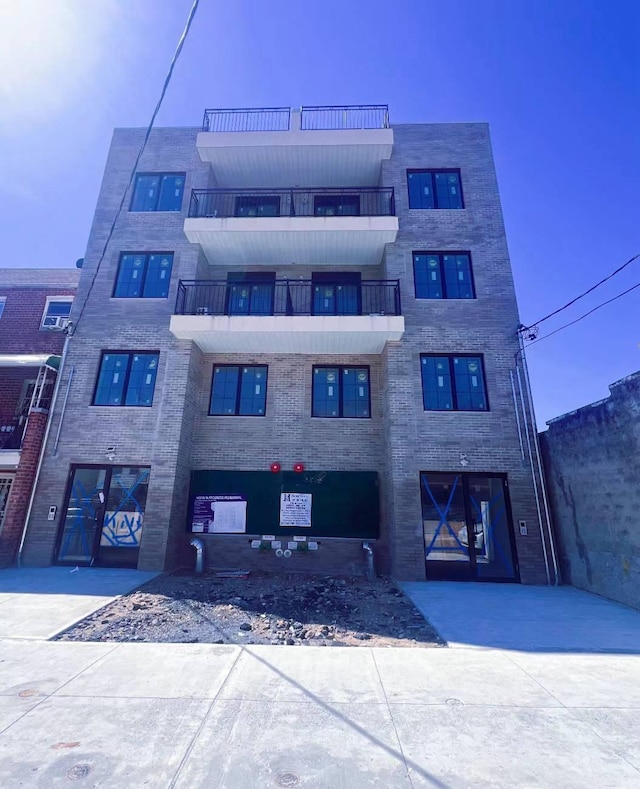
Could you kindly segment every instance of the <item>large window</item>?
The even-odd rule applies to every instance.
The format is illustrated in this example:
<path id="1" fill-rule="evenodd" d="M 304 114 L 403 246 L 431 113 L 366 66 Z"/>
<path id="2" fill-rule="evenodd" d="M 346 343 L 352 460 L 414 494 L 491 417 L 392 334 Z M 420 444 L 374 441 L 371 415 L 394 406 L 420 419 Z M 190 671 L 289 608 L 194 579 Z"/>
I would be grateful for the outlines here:
<path id="1" fill-rule="evenodd" d="M 125 253 L 121 255 L 113 296 L 117 298 L 164 298 L 168 296 L 173 260 L 173 253 Z"/>
<path id="2" fill-rule="evenodd" d="M 267 366 L 218 365 L 214 367 L 209 415 L 237 416 L 264 416 L 266 411 Z"/>
<path id="3" fill-rule="evenodd" d="M 235 217 L 275 217 L 280 216 L 280 195 L 259 195 L 240 195 L 235 198 Z"/>
<path id="4" fill-rule="evenodd" d="M 482 356 L 447 356 L 421 355 L 421 366 L 424 410 L 487 411 L 488 407 L 483 366 Z"/>
<path id="5" fill-rule="evenodd" d="M 413 252 L 415 290 L 416 298 L 423 299 L 475 299 L 470 257 L 468 253 L 423 253 Z"/>
<path id="6" fill-rule="evenodd" d="M 369 371 L 368 367 L 313 367 L 312 416 L 317 417 L 344 418 L 369 418 L 371 413 Z"/>
<path id="7" fill-rule="evenodd" d="M 459 170 L 408 170 L 409 209 L 460 209 L 464 208 Z"/>
<path id="8" fill-rule="evenodd" d="M 185 179 L 185 173 L 149 173 L 145 174 L 137 174 L 135 182 L 134 191 L 130 208 L 131 212 L 176 211 L 181 211 Z"/>
<path id="9" fill-rule="evenodd" d="M 159 356 L 158 352 L 141 352 L 105 351 L 102 355 L 99 373 L 94 396 L 93 404 L 103 406 L 137 406 L 148 407 L 152 406 Z"/>

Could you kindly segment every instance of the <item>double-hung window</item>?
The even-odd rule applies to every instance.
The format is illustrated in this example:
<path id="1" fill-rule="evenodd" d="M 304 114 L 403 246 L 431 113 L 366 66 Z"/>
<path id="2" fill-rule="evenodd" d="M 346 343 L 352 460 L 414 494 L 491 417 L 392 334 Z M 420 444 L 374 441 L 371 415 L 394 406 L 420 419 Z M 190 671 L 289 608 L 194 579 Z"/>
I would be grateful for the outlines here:
<path id="1" fill-rule="evenodd" d="M 268 370 L 266 365 L 254 365 L 250 366 L 234 365 L 218 365 L 213 368 L 213 373 L 209 415 L 232 416 L 264 416 L 266 411 L 267 374 Z"/>
<path id="2" fill-rule="evenodd" d="M 119 267 L 113 294 L 114 298 L 167 298 L 169 290 L 173 260 L 173 253 L 123 253 L 120 258 Z"/>
<path id="3" fill-rule="evenodd" d="M 136 177 L 130 212 L 181 211 L 185 180 L 185 173 L 139 173 Z"/>
<path id="4" fill-rule="evenodd" d="M 460 175 L 460 170 L 407 170 L 409 203 L 409 209 L 464 209 Z"/>
<path id="5" fill-rule="evenodd" d="M 103 351 L 93 402 L 93 405 L 108 406 L 134 406 L 151 407 L 153 400 L 159 357 L 159 352 L 145 352 Z"/>
<path id="6" fill-rule="evenodd" d="M 312 417 L 347 418 L 370 418 L 371 413 L 369 367 L 339 367 L 313 367 L 312 402 Z"/>
<path id="7" fill-rule="evenodd" d="M 58 297 L 47 297 L 45 308 L 42 319 L 41 328 L 49 330 L 62 330 L 68 322 L 73 300 L 73 296 L 62 296 Z"/>
<path id="8" fill-rule="evenodd" d="M 471 299 L 475 298 L 470 257 L 469 253 L 437 253 L 413 252 L 415 294 L 417 299 Z"/>
<path id="9" fill-rule="evenodd" d="M 469 355 L 449 356 L 421 355 L 421 367 L 424 410 L 463 411 L 488 411 L 488 406 L 482 357 Z"/>

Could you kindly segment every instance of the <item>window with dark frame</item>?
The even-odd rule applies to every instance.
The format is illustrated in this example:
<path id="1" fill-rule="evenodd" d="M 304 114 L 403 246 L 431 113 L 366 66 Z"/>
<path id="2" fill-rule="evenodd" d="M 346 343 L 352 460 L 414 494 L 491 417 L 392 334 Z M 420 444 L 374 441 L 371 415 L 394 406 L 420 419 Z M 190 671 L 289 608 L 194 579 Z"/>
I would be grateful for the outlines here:
<path id="1" fill-rule="evenodd" d="M 152 407 L 159 357 L 159 352 L 114 351 L 103 351 L 92 405 L 101 406 L 131 406 Z"/>
<path id="2" fill-rule="evenodd" d="M 215 365 L 213 371 L 209 415 L 216 416 L 264 416 L 266 412 L 266 400 L 268 369 L 267 365 Z"/>
<path id="3" fill-rule="evenodd" d="M 235 209 L 234 213 L 235 217 L 276 217 L 280 216 L 281 206 L 281 199 L 280 195 L 238 195 L 235 199 Z"/>
<path id="4" fill-rule="evenodd" d="M 313 366 L 312 396 L 312 417 L 342 418 L 370 418 L 371 412 L 370 383 L 369 367 L 334 366 L 330 367 L 319 367 Z"/>
<path id="5" fill-rule="evenodd" d="M 122 253 L 120 260 L 113 294 L 113 298 L 168 298 L 173 260 L 173 253 Z"/>
<path id="6" fill-rule="evenodd" d="M 417 299 L 474 299 L 475 295 L 470 255 L 466 253 L 442 252 L 435 253 L 421 252 L 413 252 L 415 294 Z"/>
<path id="7" fill-rule="evenodd" d="M 482 356 L 460 355 L 426 355 L 421 355 L 421 370 L 424 411 L 489 411 Z"/>
<path id="8" fill-rule="evenodd" d="M 314 216 L 360 216 L 360 195 L 344 195 L 336 194 L 334 195 L 318 195 L 314 196 Z"/>
<path id="9" fill-rule="evenodd" d="M 407 170 L 409 205 L 409 209 L 463 209 L 464 205 L 461 184 L 460 171 L 456 169 L 449 170 Z"/>
<path id="10" fill-rule="evenodd" d="M 185 181 L 185 173 L 139 173 L 136 177 L 130 209 L 131 212 L 145 212 L 166 211 L 181 212 Z"/>

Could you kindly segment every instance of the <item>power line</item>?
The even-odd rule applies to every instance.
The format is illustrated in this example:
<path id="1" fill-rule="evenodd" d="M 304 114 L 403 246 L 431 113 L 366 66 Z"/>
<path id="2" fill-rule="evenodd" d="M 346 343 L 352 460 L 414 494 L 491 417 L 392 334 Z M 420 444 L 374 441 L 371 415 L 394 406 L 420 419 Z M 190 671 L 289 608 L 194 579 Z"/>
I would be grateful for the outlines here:
<path id="1" fill-rule="evenodd" d="M 534 327 L 538 326 L 545 321 L 563 311 L 574 304 L 581 299 L 592 292 L 619 273 L 636 260 L 640 258 L 640 252 L 632 257 L 621 266 L 593 286 L 567 303 L 563 306 L 555 310 L 541 319 L 532 323 L 528 326 L 523 326 L 519 331 L 523 332 Z"/>
<path id="2" fill-rule="evenodd" d="M 100 268 L 104 260 L 108 246 L 112 238 L 118 220 L 123 209 L 127 193 L 131 187 L 141 158 L 149 140 L 150 134 L 170 83 L 174 68 L 179 57 L 186 39 L 199 4 L 199 0 L 194 0 L 183 31 L 179 40 L 162 87 L 161 93 L 146 130 L 145 137 L 136 157 L 129 179 L 128 183 L 123 192 L 120 202 L 103 247 L 102 252 L 95 269 L 92 279 L 75 324 L 72 328 L 71 335 L 73 336 L 77 330 L 78 325 L 86 307 Z"/>
<path id="3" fill-rule="evenodd" d="M 525 347 L 529 348 L 537 343 L 552 336 L 557 333 L 577 323 L 603 307 L 613 302 L 640 287 L 640 282 L 630 288 L 593 308 L 578 318 L 535 340 Z"/>

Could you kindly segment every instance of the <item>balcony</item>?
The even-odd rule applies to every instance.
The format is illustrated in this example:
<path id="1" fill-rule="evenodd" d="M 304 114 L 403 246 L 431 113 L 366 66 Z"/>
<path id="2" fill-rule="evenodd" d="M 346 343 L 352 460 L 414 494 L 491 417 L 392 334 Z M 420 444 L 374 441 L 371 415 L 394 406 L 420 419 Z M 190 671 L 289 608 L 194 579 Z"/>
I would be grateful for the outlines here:
<path id="1" fill-rule="evenodd" d="M 209 109 L 204 112 L 203 130 L 197 137 L 197 146 L 201 159 L 211 163 L 218 187 L 285 187 L 291 184 L 301 187 L 323 186 L 328 187 L 349 183 L 355 186 L 375 186 L 379 181 L 382 161 L 390 158 L 393 145 L 393 131 L 389 125 L 389 114 L 387 105 L 352 105 L 328 107 L 309 106 L 296 110 L 284 108 L 238 109 Z"/>
<path id="2" fill-rule="evenodd" d="M 397 280 L 365 280 L 361 282 L 265 279 L 242 281 L 180 281 L 175 312 L 171 319 L 170 330 L 177 339 L 194 340 L 204 353 L 286 353 L 309 354 L 377 354 L 383 350 L 386 342 L 399 340 L 404 332 L 404 319 L 401 314 L 399 284 Z"/>
<path id="3" fill-rule="evenodd" d="M 395 242 L 398 229 L 393 188 L 293 189 L 226 189 L 192 190 L 189 216 L 184 222 L 184 230 L 189 242 L 199 243 L 211 263 L 230 265 L 280 265 L 284 262 L 318 266 L 334 265 L 337 259 L 345 265 L 379 265 L 386 244 Z"/>

